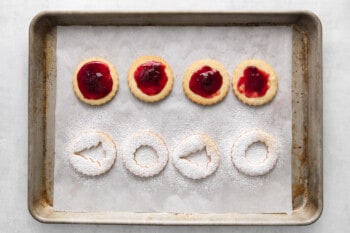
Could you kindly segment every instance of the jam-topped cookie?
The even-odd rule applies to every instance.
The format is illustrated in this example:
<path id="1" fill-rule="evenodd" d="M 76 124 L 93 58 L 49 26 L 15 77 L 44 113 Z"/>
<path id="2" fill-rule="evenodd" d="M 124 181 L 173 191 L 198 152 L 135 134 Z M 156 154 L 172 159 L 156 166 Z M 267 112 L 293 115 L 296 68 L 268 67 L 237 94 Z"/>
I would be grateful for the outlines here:
<path id="1" fill-rule="evenodd" d="M 273 99 L 276 94 L 278 86 L 278 80 L 277 76 L 275 72 L 271 66 L 265 62 L 260 60 L 246 60 L 239 65 L 234 72 L 232 83 L 235 94 L 243 103 L 256 106 L 259 105 L 263 105 L 269 102 Z"/>
<path id="2" fill-rule="evenodd" d="M 109 101 L 113 98 L 115 94 L 118 89 L 118 78 L 117 73 L 114 67 L 107 61 L 103 59 L 99 58 L 90 58 L 83 61 L 77 67 L 73 77 L 73 85 L 74 91 L 77 97 L 82 101 L 88 104 L 93 105 L 100 105 L 105 103 Z"/>
<path id="3" fill-rule="evenodd" d="M 129 71 L 128 76 L 128 82 L 131 92 L 139 99 L 146 102 L 155 102 L 159 101 L 163 99 L 170 94 L 173 84 L 173 75 L 172 71 L 170 67 L 162 58 L 154 56 L 142 56 L 135 61 L 132 65 Z"/>
<path id="4" fill-rule="evenodd" d="M 229 87 L 229 81 L 228 74 L 225 68 L 218 62 L 213 60 L 208 59 L 206 60 L 201 60 L 194 63 L 188 68 L 185 74 L 183 81 L 183 86 L 186 96 L 192 101 L 198 104 L 205 105 L 210 105 L 215 104 L 222 100 L 226 95 L 228 91 Z"/>

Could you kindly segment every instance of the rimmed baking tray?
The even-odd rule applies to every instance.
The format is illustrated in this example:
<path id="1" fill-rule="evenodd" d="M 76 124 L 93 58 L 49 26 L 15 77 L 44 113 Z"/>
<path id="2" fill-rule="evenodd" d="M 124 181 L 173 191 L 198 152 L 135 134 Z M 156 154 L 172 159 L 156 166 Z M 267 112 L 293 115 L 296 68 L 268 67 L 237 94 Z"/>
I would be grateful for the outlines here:
<path id="1" fill-rule="evenodd" d="M 251 13 L 232 12 L 218 13 L 214 12 L 198 13 L 150 13 L 86 12 L 45 12 L 36 16 L 30 25 L 29 46 L 29 121 L 28 208 L 33 217 L 41 222 L 70 223 L 132 224 L 189 225 L 296 225 L 309 224 L 317 220 L 321 213 L 323 204 L 322 193 L 322 33 L 321 24 L 317 16 L 309 12 L 279 12 Z M 292 163 L 292 191 L 293 211 L 291 215 L 283 214 L 253 214 L 231 213 L 219 214 L 215 213 L 201 214 L 149 213 L 115 212 L 76 212 L 54 211 L 53 205 L 54 135 L 56 60 L 56 27 L 61 25 L 120 26 L 223 26 L 231 27 L 238 26 L 279 26 L 284 25 L 291 26 L 293 30 L 292 76 L 292 103 L 293 117 L 292 130 L 293 134 Z"/>

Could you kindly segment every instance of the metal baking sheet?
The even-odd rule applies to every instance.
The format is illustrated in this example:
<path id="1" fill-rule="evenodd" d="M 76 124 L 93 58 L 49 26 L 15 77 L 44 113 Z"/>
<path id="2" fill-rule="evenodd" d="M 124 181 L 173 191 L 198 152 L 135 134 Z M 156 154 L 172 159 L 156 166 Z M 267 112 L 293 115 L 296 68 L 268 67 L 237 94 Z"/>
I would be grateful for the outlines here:
<path id="1" fill-rule="evenodd" d="M 321 25 L 317 17 L 311 13 L 303 12 L 273 13 L 116 13 L 46 12 L 34 17 L 30 27 L 29 82 L 29 171 L 28 208 L 33 217 L 42 222 L 73 223 L 143 224 L 202 225 L 255 225 L 308 224 L 317 220 L 322 211 L 322 72 Z M 226 26 L 230 27 L 239 26 L 267 26 L 282 25 L 293 26 L 293 44 L 292 67 L 293 71 L 292 86 L 293 131 L 292 166 L 293 211 L 291 215 L 283 214 L 245 214 L 237 213 L 215 214 L 195 214 L 110 212 L 73 212 L 57 211 L 53 209 L 54 128 L 56 64 L 56 27 L 61 25 L 120 26 Z"/>

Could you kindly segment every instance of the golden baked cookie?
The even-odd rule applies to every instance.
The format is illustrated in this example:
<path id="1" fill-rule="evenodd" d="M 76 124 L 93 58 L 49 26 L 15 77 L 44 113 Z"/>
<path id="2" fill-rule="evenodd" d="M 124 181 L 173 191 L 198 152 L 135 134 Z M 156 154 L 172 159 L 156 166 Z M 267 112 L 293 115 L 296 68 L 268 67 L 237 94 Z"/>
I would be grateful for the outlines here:
<path id="1" fill-rule="evenodd" d="M 115 95 L 118 89 L 118 76 L 116 71 L 112 64 L 105 60 L 100 58 L 90 58 L 81 62 L 77 67 L 74 74 L 73 79 L 73 85 L 74 91 L 76 95 L 79 99 L 85 103 L 92 105 L 100 105 L 105 103 L 111 100 Z"/>
<path id="2" fill-rule="evenodd" d="M 134 96 L 143 101 L 148 102 L 155 102 L 159 101 L 163 99 L 170 94 L 173 84 L 174 80 L 172 71 L 169 65 L 162 58 L 155 56 L 143 56 L 135 60 L 130 69 L 128 75 L 128 81 L 129 87 Z"/>
<path id="3" fill-rule="evenodd" d="M 183 82 L 183 86 L 186 96 L 192 101 L 198 104 L 205 105 L 210 105 L 215 104 L 222 100 L 226 95 L 228 91 L 229 87 L 229 77 L 227 72 L 225 68 L 218 62 L 214 60 L 207 59 L 197 61 L 190 66 L 187 70 L 184 77 Z"/>
<path id="4" fill-rule="evenodd" d="M 235 94 L 243 103 L 254 106 L 263 105 L 269 102 L 273 99 L 276 94 L 278 86 L 278 80 L 277 76 L 275 72 L 271 66 L 265 62 L 261 60 L 247 60 L 243 62 L 235 69 L 232 82 L 233 88 Z"/>

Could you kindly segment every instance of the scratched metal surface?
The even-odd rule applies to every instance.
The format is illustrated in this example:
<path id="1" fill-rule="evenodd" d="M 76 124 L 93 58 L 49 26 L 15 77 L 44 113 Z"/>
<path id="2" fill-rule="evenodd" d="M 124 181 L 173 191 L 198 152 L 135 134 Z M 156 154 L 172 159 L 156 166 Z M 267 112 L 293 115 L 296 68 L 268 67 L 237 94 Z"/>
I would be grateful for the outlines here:
<path id="1" fill-rule="evenodd" d="M 31 23 L 29 39 L 29 103 L 28 194 L 28 208 L 33 217 L 42 222 L 69 223 L 133 224 L 188 225 L 297 225 L 308 224 L 318 219 L 322 211 L 323 200 L 322 167 L 322 49 L 321 26 L 317 17 L 311 13 L 303 12 L 240 13 L 236 12 L 227 13 L 126 13 L 106 12 L 102 13 L 86 12 L 51 12 L 38 15 Z M 56 29 L 57 25 L 177 25 L 229 26 L 288 25 L 293 26 L 293 69 L 292 92 L 293 124 L 292 173 L 293 211 L 292 215 L 280 214 L 242 214 L 238 213 L 220 214 L 188 214 L 154 213 L 89 212 L 85 213 L 73 212 L 62 212 L 54 211 L 52 207 L 53 199 L 54 124 L 56 63 L 55 59 Z"/>

